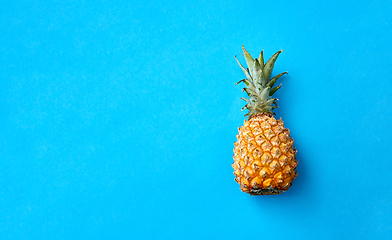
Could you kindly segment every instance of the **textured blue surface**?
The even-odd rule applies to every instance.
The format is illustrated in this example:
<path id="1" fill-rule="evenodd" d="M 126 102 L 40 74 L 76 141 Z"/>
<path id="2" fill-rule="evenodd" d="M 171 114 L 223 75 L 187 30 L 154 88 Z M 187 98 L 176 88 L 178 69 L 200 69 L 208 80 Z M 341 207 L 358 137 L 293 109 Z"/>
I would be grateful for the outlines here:
<path id="1" fill-rule="evenodd" d="M 391 71 L 392 59 L 392 1 L 386 1 L 252 1 L 149 1 L 144 3 L 136 1 L 2 1 L 0 15 L 0 239 L 287 239 L 391 239 L 392 231 L 391 155 L 392 83 Z M 254 57 L 263 49 L 267 58 L 280 49 L 284 50 L 276 63 L 274 73 L 290 72 L 279 81 L 284 84 L 277 93 L 280 107 L 276 112 L 290 129 L 298 150 L 299 176 L 290 190 L 282 195 L 252 197 L 241 192 L 232 174 L 232 150 L 237 129 L 243 122 L 241 86 L 233 84 L 244 77 L 234 58 L 235 54 L 244 63 L 241 53 L 242 43 Z"/>

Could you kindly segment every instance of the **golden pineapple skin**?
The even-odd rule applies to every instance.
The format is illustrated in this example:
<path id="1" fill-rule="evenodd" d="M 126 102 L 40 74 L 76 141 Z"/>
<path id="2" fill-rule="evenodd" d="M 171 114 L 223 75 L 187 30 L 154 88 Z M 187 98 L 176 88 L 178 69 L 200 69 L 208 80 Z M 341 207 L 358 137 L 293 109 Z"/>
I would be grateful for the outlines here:
<path id="1" fill-rule="evenodd" d="M 274 118 L 272 114 L 263 113 L 256 115 L 245 121 L 243 126 L 240 127 L 237 136 L 237 140 L 234 144 L 234 162 L 232 166 L 234 170 L 235 181 L 240 184 L 240 189 L 244 192 L 254 195 L 272 195 L 279 194 L 288 190 L 297 175 L 296 169 L 298 162 L 296 159 L 296 150 L 293 146 L 294 142 L 290 135 L 290 131 L 284 127 L 283 122 Z"/>

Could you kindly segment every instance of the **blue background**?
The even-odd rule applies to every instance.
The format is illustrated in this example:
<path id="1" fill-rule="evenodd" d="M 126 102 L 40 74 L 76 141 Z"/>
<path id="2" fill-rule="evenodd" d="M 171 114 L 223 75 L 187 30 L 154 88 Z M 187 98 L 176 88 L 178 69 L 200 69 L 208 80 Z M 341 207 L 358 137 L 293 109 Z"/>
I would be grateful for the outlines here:
<path id="1" fill-rule="evenodd" d="M 390 239 L 392 232 L 391 154 L 392 28 L 392 1 L 126 1 L 79 1 L 2 1 L 0 12 L 0 238 L 5 239 L 315 239 Z M 242 43 L 255 58 L 263 48 L 266 58 L 281 49 L 285 50 L 276 62 L 274 74 L 286 71 L 290 73 L 279 80 L 284 85 L 277 93 L 280 108 L 276 112 L 290 130 L 298 150 L 298 177 L 289 191 L 277 196 L 250 196 L 240 191 L 232 172 L 232 150 L 238 128 L 243 122 L 241 86 L 233 84 L 245 77 L 234 59 L 235 54 L 245 64 L 241 51 Z"/>

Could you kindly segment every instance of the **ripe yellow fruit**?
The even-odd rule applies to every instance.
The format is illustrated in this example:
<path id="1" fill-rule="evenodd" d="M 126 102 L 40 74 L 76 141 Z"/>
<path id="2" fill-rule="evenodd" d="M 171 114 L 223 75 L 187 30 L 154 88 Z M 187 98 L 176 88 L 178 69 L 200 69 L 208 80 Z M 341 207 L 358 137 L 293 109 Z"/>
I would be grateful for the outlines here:
<path id="1" fill-rule="evenodd" d="M 266 114 L 253 116 L 250 120 L 244 122 L 244 125 L 239 128 L 239 132 L 237 136 L 237 142 L 234 143 L 234 163 L 232 164 L 235 176 L 235 181 L 240 184 L 240 189 L 252 195 L 261 195 L 278 194 L 289 189 L 294 179 L 297 175 L 296 170 L 297 162 L 295 158 L 296 151 L 293 147 L 293 140 L 290 136 L 289 130 L 283 126 L 283 121 L 275 119 L 272 115 Z"/>
<path id="2" fill-rule="evenodd" d="M 288 129 L 284 127 L 283 122 L 274 118 L 272 111 L 276 106 L 276 98 L 271 97 L 281 86 L 273 87 L 277 79 L 286 73 L 282 73 L 271 79 L 270 78 L 274 64 L 278 56 L 282 51 L 276 53 L 264 64 L 262 51 L 259 58 L 253 59 L 243 46 L 244 55 L 248 65 L 248 69 L 246 69 L 238 62 L 248 79 L 240 80 L 248 86 L 244 90 L 248 95 L 250 99 L 241 98 L 247 102 L 244 108 L 250 111 L 245 115 L 249 117 L 239 129 L 237 140 L 234 144 L 234 162 L 232 166 L 234 170 L 235 181 L 240 184 L 240 189 L 244 192 L 254 195 L 270 195 L 278 194 L 288 190 L 297 175 L 296 169 L 298 162 L 295 157 L 297 152 L 293 145 L 294 142 Z"/>

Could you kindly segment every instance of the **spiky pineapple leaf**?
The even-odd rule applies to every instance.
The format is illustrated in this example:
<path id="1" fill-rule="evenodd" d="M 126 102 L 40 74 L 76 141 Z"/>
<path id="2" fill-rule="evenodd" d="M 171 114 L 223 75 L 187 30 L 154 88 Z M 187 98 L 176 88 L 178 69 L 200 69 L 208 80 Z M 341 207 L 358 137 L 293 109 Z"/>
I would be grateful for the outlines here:
<path id="1" fill-rule="evenodd" d="M 241 97 L 240 100 L 244 100 L 247 104 L 247 105 L 251 105 L 251 101 L 247 98 Z"/>
<path id="2" fill-rule="evenodd" d="M 267 84 L 267 86 L 271 87 L 272 88 L 278 79 L 285 74 L 289 73 L 288 72 L 284 72 L 282 73 L 281 73 L 272 78 Z"/>
<path id="3" fill-rule="evenodd" d="M 263 49 L 260 53 L 258 60 L 262 70 L 264 69 L 264 62 L 263 53 Z"/>
<path id="4" fill-rule="evenodd" d="M 250 82 L 249 83 L 248 79 L 243 79 L 236 83 L 236 85 L 237 85 L 242 82 L 244 82 L 246 86 L 249 86 Z"/>
<path id="5" fill-rule="evenodd" d="M 272 98 L 268 100 L 263 104 L 262 108 L 263 110 L 263 112 L 267 112 L 272 113 L 272 110 L 277 107 L 272 106 L 273 102 L 277 100 L 276 98 Z"/>
<path id="6" fill-rule="evenodd" d="M 235 55 L 235 58 L 237 62 L 247 78 L 247 79 L 252 80 L 251 76 L 249 75 L 248 70 L 244 68 L 242 64 L 240 63 L 236 57 Z"/>
<path id="7" fill-rule="evenodd" d="M 254 62 L 253 73 L 253 78 L 256 85 L 261 85 L 263 87 L 265 85 L 265 81 L 264 80 L 263 75 L 260 64 L 259 63 L 257 59 L 257 57 Z"/>
<path id="8" fill-rule="evenodd" d="M 264 78 L 267 80 L 265 81 L 269 81 L 270 78 L 272 73 L 275 62 L 277 59 L 277 58 L 282 51 L 281 49 L 280 51 L 276 52 L 266 63 L 263 70 Z"/>
<path id="9" fill-rule="evenodd" d="M 244 55 L 247 65 L 249 69 L 250 75 L 251 73 L 252 78 L 254 78 L 253 73 L 254 64 L 254 60 L 247 50 L 244 48 L 244 44 L 242 48 L 243 49 Z"/>
<path id="10" fill-rule="evenodd" d="M 265 102 L 266 102 L 269 96 L 269 93 L 270 89 L 271 88 L 267 87 L 265 88 L 264 88 L 258 96 L 260 102 L 264 103 Z"/>
<path id="11" fill-rule="evenodd" d="M 265 105 L 270 106 L 272 108 L 273 107 L 272 104 L 277 102 L 275 101 L 279 99 L 275 98 L 270 98 L 270 100 L 269 98 L 267 102 L 265 102 Z"/>
<path id="12" fill-rule="evenodd" d="M 251 88 L 243 88 L 242 91 L 248 93 L 246 94 L 250 97 L 257 97 L 257 93 Z"/>
<path id="13" fill-rule="evenodd" d="M 271 90 L 269 94 L 269 96 L 271 96 L 279 89 L 280 89 L 282 84 L 280 84 L 280 85 L 273 88 Z"/>

